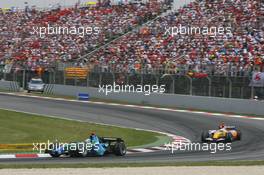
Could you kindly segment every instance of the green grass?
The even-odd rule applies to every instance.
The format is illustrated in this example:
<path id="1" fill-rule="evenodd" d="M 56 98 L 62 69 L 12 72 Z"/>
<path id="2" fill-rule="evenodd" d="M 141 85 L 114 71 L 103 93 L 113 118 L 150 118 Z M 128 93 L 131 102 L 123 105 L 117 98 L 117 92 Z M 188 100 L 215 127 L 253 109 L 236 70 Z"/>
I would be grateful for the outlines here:
<path id="1" fill-rule="evenodd" d="M 25 143 L 47 142 L 48 140 L 53 141 L 57 138 L 60 142 L 81 141 L 87 138 L 91 132 L 95 132 L 99 136 L 119 137 L 123 138 L 128 146 L 136 146 L 149 144 L 157 141 L 160 136 L 163 135 L 157 133 L 125 128 L 103 125 L 94 124 L 86 122 L 73 121 L 69 120 L 42 116 L 32 115 L 18 112 L 14 112 L 6 110 L 0 110 L 0 144 L 4 144 Z"/>
<path id="2" fill-rule="evenodd" d="M 90 168 L 88 167 L 97 168 L 103 168 L 124 167 L 147 167 L 168 166 L 226 166 L 262 166 L 264 165 L 264 161 L 263 160 L 259 161 L 252 161 L 248 160 L 250 161 L 218 161 L 198 162 L 170 162 L 166 163 L 166 162 L 145 163 L 77 163 L 67 163 L 37 164 L 0 164 L 0 169 L 11 168 L 19 169 L 24 168 Z"/>

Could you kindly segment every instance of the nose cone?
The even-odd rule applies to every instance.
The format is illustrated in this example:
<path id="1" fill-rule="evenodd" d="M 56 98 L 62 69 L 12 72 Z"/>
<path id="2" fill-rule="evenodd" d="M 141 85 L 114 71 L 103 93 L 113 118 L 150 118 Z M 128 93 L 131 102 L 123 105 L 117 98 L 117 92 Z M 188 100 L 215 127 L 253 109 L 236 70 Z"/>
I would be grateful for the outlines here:
<path id="1" fill-rule="evenodd" d="M 217 139 L 221 137 L 221 133 L 219 132 L 215 132 L 213 135 L 213 139 Z"/>
<path id="2" fill-rule="evenodd" d="M 213 139 L 217 139 L 218 138 L 218 134 L 214 134 L 213 137 Z"/>

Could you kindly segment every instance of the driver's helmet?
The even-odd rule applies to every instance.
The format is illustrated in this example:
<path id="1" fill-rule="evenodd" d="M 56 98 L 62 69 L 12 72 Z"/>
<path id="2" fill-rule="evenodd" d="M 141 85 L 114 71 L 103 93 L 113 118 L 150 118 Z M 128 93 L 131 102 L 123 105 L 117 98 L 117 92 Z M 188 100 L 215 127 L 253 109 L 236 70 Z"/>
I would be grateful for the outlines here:
<path id="1" fill-rule="evenodd" d="M 96 143 L 100 142 L 99 141 L 99 139 L 93 131 L 90 136 L 90 142 L 95 144 Z"/>
<path id="2" fill-rule="evenodd" d="M 219 126 L 219 129 L 223 129 L 225 127 L 225 123 L 223 122 L 221 122 Z"/>

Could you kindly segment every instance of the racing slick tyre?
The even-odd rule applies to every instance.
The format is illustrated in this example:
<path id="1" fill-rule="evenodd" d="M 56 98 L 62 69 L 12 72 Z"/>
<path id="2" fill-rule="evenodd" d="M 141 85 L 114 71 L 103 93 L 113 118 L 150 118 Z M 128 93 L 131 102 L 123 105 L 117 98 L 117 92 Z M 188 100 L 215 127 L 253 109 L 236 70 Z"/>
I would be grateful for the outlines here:
<path id="1" fill-rule="evenodd" d="M 207 142 L 206 138 L 210 137 L 209 136 L 209 133 L 207 132 L 202 132 L 201 137 L 201 141 L 203 142 Z"/>
<path id="2" fill-rule="evenodd" d="M 237 140 L 241 140 L 241 131 L 239 129 L 237 132 Z"/>
<path id="3" fill-rule="evenodd" d="M 87 157 L 88 155 L 88 150 L 83 151 L 82 153 L 80 153 L 82 157 Z"/>
<path id="4" fill-rule="evenodd" d="M 227 133 L 225 140 L 226 143 L 228 143 L 232 142 L 232 134 L 231 133 Z"/>
<path id="5" fill-rule="evenodd" d="M 124 156 L 126 153 L 126 147 L 124 142 L 117 142 L 114 147 L 114 151 L 115 155 L 120 156 Z"/>

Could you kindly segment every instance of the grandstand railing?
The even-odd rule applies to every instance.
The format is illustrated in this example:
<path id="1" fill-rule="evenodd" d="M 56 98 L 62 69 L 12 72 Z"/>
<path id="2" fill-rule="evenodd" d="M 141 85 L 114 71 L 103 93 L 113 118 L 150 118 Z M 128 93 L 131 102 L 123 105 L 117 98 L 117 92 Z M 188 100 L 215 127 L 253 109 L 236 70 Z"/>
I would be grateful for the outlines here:
<path id="1" fill-rule="evenodd" d="M 46 84 L 57 84 L 92 87 L 99 87 L 99 85 L 113 85 L 113 83 L 126 85 L 165 85 L 166 89 L 166 93 L 170 93 L 190 95 L 218 97 L 251 99 L 256 96 L 260 99 L 264 99 L 264 87 L 251 87 L 250 84 L 252 75 L 240 76 L 239 73 L 235 74 L 230 74 L 227 76 L 212 74 L 202 78 L 193 77 L 186 73 L 182 72 L 178 73 L 162 70 L 143 70 L 140 72 L 132 72 L 126 73 L 119 71 L 116 72 L 110 71 L 101 67 L 93 67 L 88 73 L 86 77 L 79 78 L 77 77 L 67 77 L 64 70 L 52 70 L 54 69 L 47 70 L 39 74 L 35 71 L 29 70 L 12 70 L 8 73 L 0 72 L 0 79 L 19 82 L 21 87 L 25 89 L 27 88 L 27 84 L 31 78 L 40 76 Z"/>

